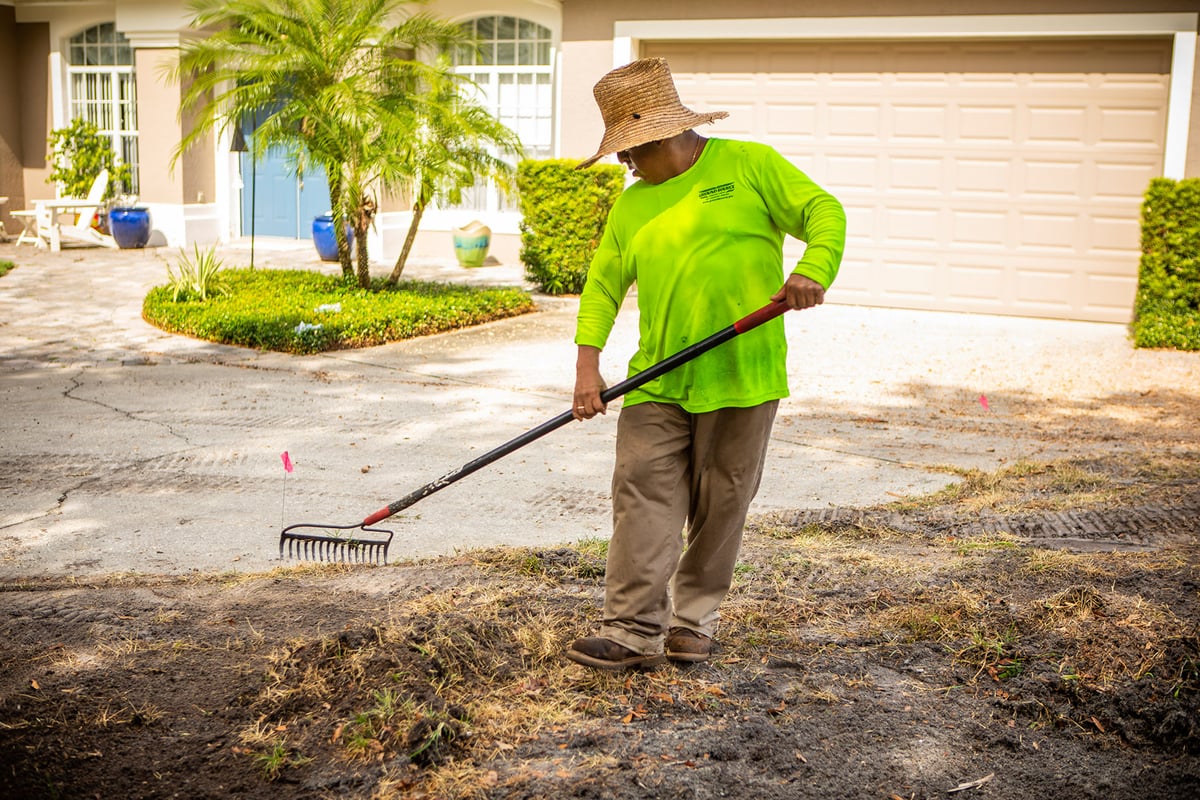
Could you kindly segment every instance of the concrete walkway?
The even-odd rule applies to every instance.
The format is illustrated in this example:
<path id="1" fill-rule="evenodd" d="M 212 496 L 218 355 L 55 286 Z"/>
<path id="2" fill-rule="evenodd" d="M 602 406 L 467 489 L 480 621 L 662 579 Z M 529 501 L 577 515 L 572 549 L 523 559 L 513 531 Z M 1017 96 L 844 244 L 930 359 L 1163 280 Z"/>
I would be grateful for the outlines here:
<path id="1" fill-rule="evenodd" d="M 276 566 L 280 526 L 303 521 L 349 524 L 568 408 L 573 378 L 575 299 L 539 297 L 539 313 L 459 332 L 355 351 L 299 357 L 217 345 L 163 333 L 140 319 L 141 301 L 149 287 L 163 283 L 175 250 L 47 252 L 5 244 L 0 256 L 19 265 L 0 282 L 0 577 L 261 570 Z M 1021 457 L 1049 458 L 1079 451 L 1076 442 L 1048 434 L 1030 415 L 1067 413 L 1103 402 L 1114 393 L 1200 386 L 1200 356 L 1131 350 L 1123 326 L 828 306 L 788 318 L 793 396 L 783 403 L 756 512 L 871 505 L 938 489 L 953 480 L 945 467 L 993 469 Z M 486 545 L 550 545 L 608 534 L 608 486 L 616 412 L 588 423 L 568 426 L 425 500 L 389 521 L 396 534 L 391 558 L 431 556 Z M 405 277 L 510 285 L 523 284 L 520 264 L 466 270 L 447 263 L 415 263 Z M 307 244 L 258 240 L 255 265 L 325 269 Z M 636 340 L 636 319 L 630 303 L 605 352 L 605 374 L 617 381 Z M 249 263 L 248 247 L 241 242 L 220 252 L 229 266 Z M 290 475 L 280 465 L 284 450 L 296 466 Z"/>

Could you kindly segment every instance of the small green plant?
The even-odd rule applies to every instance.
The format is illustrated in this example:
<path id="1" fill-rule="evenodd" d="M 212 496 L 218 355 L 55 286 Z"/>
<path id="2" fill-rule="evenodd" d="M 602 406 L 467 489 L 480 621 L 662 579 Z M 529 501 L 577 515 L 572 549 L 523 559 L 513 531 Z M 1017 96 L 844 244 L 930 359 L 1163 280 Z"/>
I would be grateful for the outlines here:
<path id="1" fill-rule="evenodd" d="M 213 296 L 226 293 L 218 275 L 224 263 L 217 258 L 215 247 L 202 251 L 197 243 L 191 256 L 181 248 L 179 260 L 177 264 L 178 274 L 168 265 L 168 277 L 174 303 L 193 299 L 204 301 Z"/>
<path id="2" fill-rule="evenodd" d="M 968 632 L 969 643 L 954 652 L 955 661 L 977 668 L 976 677 L 986 671 L 996 681 L 1017 677 L 1025 668 L 1024 660 L 1016 656 L 1016 648 L 1020 638 L 1016 626 L 1010 623 L 1002 629 L 996 629 L 986 625 L 972 627 Z"/>
<path id="3" fill-rule="evenodd" d="M 16 265 L 11 261 L 5 260 L 0 260 L 0 277 L 2 277 L 10 271 L 15 268 Z"/>
<path id="4" fill-rule="evenodd" d="M 605 572 L 609 543 L 608 539 L 596 537 L 589 537 L 577 541 L 574 546 L 575 550 L 579 553 L 580 559 L 575 568 L 576 577 L 582 579 L 603 577 Z"/>
<path id="5" fill-rule="evenodd" d="M 283 741 L 275 743 L 270 750 L 255 756 L 265 779 L 272 782 L 278 779 L 283 769 L 289 766 L 301 766 L 312 761 L 313 759 L 294 754 Z"/>
<path id="6" fill-rule="evenodd" d="M 342 738 L 346 748 L 352 755 L 367 757 L 381 749 L 381 740 L 394 732 L 398 722 L 396 717 L 406 720 L 412 718 L 415 713 L 415 705 L 411 698 L 403 698 L 398 691 L 388 688 L 372 692 L 373 705 L 368 709 L 355 715 L 342 732 Z"/>
<path id="7" fill-rule="evenodd" d="M 411 749 L 408 755 L 415 763 L 428 765 L 436 762 L 438 751 L 446 747 L 458 737 L 458 727 L 451 720 L 438 718 L 440 714 L 420 720 L 410 731 L 407 742 Z"/>

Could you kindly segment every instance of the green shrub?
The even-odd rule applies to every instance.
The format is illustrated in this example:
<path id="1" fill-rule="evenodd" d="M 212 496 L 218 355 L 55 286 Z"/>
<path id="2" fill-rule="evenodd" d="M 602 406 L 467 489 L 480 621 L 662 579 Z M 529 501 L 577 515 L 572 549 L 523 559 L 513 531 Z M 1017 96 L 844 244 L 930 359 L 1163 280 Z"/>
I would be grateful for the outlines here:
<path id="1" fill-rule="evenodd" d="M 1135 347 L 1166 347 L 1184 350 L 1200 350 L 1200 179 L 1176 180 L 1161 178 L 1152 181 L 1147 191 L 1142 208 L 1141 233 L 1142 254 L 1132 330 Z"/>
<path id="2" fill-rule="evenodd" d="M 11 261 L 5 260 L 0 260 L 0 278 L 6 274 L 17 266 Z"/>
<path id="3" fill-rule="evenodd" d="M 583 170 L 575 170 L 576 160 L 553 159 L 540 161 L 526 160 L 518 164 L 517 179 L 521 210 L 522 247 L 520 257 L 526 268 L 526 276 L 543 291 L 550 294 L 573 294 L 582 291 L 591 258 L 602 236 L 609 211 L 624 187 L 624 169 L 615 165 L 602 165 Z"/>
<path id="4" fill-rule="evenodd" d="M 370 289 L 361 289 L 337 276 L 297 270 L 226 269 L 221 272 L 223 294 L 202 301 L 193 295 L 176 303 L 171 285 L 151 289 L 143 303 L 143 318 L 162 329 L 210 341 L 289 353 L 313 353 L 328 350 L 370 346 L 446 331 L 534 311 L 533 301 L 524 290 L 513 288 L 490 289 L 406 280 L 393 285 L 378 279 Z"/>

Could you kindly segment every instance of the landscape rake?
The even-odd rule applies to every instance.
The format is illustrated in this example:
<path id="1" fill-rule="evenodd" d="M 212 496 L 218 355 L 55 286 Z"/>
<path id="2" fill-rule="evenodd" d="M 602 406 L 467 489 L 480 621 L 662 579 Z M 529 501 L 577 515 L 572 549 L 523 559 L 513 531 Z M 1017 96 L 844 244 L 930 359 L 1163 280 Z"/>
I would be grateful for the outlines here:
<path id="1" fill-rule="evenodd" d="M 368 563 L 386 563 L 388 549 L 393 537 L 393 531 L 372 526 L 427 497 L 572 421 L 574 411 L 566 411 L 414 491 L 366 517 L 362 522 L 344 525 L 300 523 L 282 529 L 279 542 L 280 557 L 330 562 Z M 785 313 L 789 309 L 785 302 L 771 302 L 723 329 L 603 391 L 600 398 L 607 403 L 653 380 L 710 350 Z"/>

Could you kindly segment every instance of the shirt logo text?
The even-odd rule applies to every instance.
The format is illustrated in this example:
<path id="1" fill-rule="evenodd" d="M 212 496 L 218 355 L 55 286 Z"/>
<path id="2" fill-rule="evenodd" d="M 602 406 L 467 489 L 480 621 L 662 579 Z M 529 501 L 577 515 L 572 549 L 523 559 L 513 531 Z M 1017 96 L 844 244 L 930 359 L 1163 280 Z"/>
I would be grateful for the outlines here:
<path id="1" fill-rule="evenodd" d="M 701 203 L 705 204 L 717 201 L 729 199 L 733 195 L 734 189 L 734 182 L 730 182 L 704 189 L 700 191 L 698 196 Z"/>

